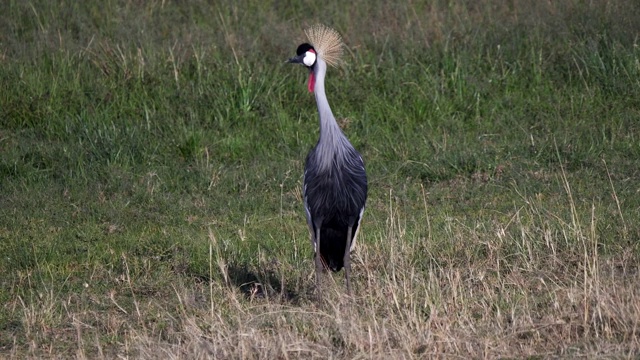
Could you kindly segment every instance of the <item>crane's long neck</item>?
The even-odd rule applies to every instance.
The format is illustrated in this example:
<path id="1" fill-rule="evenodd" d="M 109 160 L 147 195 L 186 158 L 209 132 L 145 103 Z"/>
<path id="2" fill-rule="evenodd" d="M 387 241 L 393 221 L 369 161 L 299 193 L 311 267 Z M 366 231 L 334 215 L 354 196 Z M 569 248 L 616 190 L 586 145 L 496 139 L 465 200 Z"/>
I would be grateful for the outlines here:
<path id="1" fill-rule="evenodd" d="M 316 149 L 319 153 L 320 166 L 325 169 L 329 168 L 334 159 L 339 161 L 343 157 L 334 155 L 340 155 L 346 147 L 350 145 L 337 123 L 329 105 L 326 95 L 324 83 L 327 67 L 326 63 L 319 56 L 313 69 L 315 78 L 314 92 L 318 109 L 320 125 L 320 137 Z"/>

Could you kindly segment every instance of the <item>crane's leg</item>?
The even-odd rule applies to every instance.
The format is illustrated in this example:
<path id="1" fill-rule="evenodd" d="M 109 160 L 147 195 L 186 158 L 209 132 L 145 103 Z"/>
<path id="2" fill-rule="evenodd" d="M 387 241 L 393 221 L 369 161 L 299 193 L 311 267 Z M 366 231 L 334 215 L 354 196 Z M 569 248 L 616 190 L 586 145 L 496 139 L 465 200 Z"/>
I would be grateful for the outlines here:
<path id="1" fill-rule="evenodd" d="M 320 247 L 320 226 L 316 226 L 315 247 L 314 261 L 315 261 L 316 288 L 316 292 L 320 297 L 320 278 L 323 267 L 321 256 Z"/>
<path id="2" fill-rule="evenodd" d="M 347 232 L 347 237 L 346 246 L 343 259 L 345 273 L 345 277 L 348 296 L 351 294 L 350 273 L 351 271 L 350 256 L 350 252 L 352 237 L 352 225 L 349 225 Z"/>

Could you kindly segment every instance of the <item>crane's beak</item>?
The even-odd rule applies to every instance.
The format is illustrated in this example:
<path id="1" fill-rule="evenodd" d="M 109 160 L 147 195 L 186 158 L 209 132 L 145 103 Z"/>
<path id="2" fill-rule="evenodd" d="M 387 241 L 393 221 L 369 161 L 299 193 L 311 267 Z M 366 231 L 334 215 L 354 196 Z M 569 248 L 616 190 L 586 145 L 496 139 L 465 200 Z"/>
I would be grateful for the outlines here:
<path id="1" fill-rule="evenodd" d="M 293 57 L 286 61 L 286 63 L 293 63 L 300 64 L 304 64 L 303 62 L 305 54 L 303 52 L 303 54 Z"/>

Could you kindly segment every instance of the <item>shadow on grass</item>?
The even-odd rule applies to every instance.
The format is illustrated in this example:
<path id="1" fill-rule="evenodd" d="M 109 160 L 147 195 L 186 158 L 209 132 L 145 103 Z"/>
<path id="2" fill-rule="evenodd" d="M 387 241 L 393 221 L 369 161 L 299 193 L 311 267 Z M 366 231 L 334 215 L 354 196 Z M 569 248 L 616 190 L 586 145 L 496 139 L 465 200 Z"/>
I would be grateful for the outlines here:
<path id="1" fill-rule="evenodd" d="M 248 268 L 246 265 L 230 265 L 228 268 L 228 275 L 231 286 L 237 287 L 246 297 L 270 297 L 268 298 L 279 297 L 282 301 L 293 302 L 299 301 L 299 293 L 283 284 L 283 278 L 271 270 L 264 270 L 257 273 Z"/>
<path id="2" fill-rule="evenodd" d="M 264 298 L 269 299 L 277 299 L 281 301 L 296 304 L 304 298 L 304 294 L 299 293 L 292 285 L 285 285 L 281 274 L 269 269 L 261 270 L 252 269 L 245 264 L 229 264 L 227 267 L 227 285 L 232 288 L 236 288 L 248 299 Z M 192 273 L 191 275 L 203 282 L 216 281 L 221 281 L 216 277 L 212 279 L 208 276 L 202 274 Z"/>

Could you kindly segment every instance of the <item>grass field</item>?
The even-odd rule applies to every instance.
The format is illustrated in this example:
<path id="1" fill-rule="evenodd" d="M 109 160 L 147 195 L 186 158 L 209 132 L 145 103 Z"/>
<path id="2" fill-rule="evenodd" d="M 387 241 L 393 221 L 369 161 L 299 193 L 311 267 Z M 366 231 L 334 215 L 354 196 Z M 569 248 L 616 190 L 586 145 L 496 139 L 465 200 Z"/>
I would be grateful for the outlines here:
<path id="1" fill-rule="evenodd" d="M 365 358 L 637 358 L 640 354 L 640 7 L 637 1 L 410 1 L 403 4 L 380 1 L 132 1 L 118 0 L 73 2 L 35 0 L 0 2 L 0 358 L 216 358 L 220 359 Z M 304 39 L 304 27 L 319 22 L 337 28 L 347 45 L 344 67 L 328 70 L 328 98 L 344 130 L 367 164 L 370 186 L 369 199 L 354 259 L 354 295 L 346 297 L 342 273 L 331 276 L 322 302 L 314 299 L 313 262 L 301 197 L 302 161 L 319 136 L 315 101 L 306 89 L 306 70 L 284 63 Z"/>

